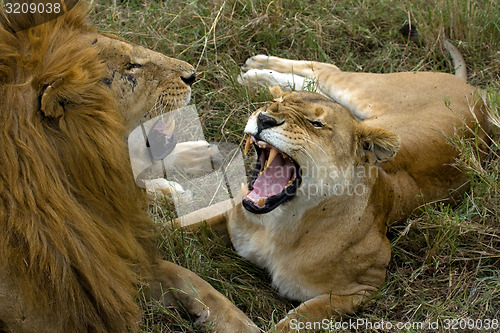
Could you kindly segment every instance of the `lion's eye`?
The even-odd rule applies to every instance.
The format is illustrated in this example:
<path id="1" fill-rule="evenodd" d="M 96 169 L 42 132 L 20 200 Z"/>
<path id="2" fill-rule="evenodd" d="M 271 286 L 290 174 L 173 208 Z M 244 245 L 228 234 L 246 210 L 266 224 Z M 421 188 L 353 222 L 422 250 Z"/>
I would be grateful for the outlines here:
<path id="1" fill-rule="evenodd" d="M 129 63 L 125 65 L 125 70 L 131 70 L 135 68 L 141 68 L 142 66 L 141 64 L 135 63 Z"/>
<path id="2" fill-rule="evenodd" d="M 309 120 L 310 123 L 315 127 L 320 128 L 324 127 L 323 123 L 322 123 L 319 121 L 315 121 Z"/>

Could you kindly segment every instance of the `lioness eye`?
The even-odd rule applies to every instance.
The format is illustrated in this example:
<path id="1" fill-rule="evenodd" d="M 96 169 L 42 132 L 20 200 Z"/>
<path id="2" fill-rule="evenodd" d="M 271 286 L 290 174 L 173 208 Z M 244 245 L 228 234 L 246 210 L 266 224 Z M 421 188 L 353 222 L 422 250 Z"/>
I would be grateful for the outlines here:
<path id="1" fill-rule="evenodd" d="M 319 127 L 317 128 L 324 127 L 324 125 L 319 121 L 313 121 L 309 120 L 309 122 L 315 127 Z"/>
<path id="2" fill-rule="evenodd" d="M 142 66 L 141 64 L 135 63 L 128 63 L 127 65 L 126 63 L 125 70 L 131 70 L 135 68 L 141 68 Z"/>

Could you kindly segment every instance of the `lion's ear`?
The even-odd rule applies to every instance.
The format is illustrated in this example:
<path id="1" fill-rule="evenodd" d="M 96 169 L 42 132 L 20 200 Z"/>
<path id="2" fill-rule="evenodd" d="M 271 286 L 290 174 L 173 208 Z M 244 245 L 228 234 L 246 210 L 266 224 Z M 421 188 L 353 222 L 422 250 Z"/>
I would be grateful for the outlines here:
<path id="1" fill-rule="evenodd" d="M 62 78 L 59 78 L 54 81 L 50 83 L 45 83 L 40 93 L 40 108 L 43 114 L 47 117 L 57 118 L 62 116 L 64 113 L 64 109 L 61 103 L 60 97 L 57 92 L 58 87 L 62 86 L 63 80 Z"/>
<path id="2" fill-rule="evenodd" d="M 358 124 L 357 131 L 357 135 L 360 151 L 365 152 L 370 152 L 374 154 L 378 161 L 385 161 L 395 156 L 400 146 L 400 139 L 396 134 L 381 128 L 373 128 L 362 124 Z"/>

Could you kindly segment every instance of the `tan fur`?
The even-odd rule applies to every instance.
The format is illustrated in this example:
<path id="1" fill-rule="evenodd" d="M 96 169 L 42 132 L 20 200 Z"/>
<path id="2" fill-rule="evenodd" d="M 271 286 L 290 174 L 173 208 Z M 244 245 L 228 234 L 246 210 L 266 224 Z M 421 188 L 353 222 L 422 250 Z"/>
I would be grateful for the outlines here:
<path id="1" fill-rule="evenodd" d="M 166 108 L 185 105 L 189 100 L 190 87 L 182 81 L 194 73 L 190 65 L 110 36 L 102 35 L 83 24 L 87 10 L 86 5 L 78 5 L 67 14 L 40 26 L 36 16 L 0 14 L 0 148 L 0 330 L 10 332 L 138 332 L 141 312 L 137 303 L 138 288 L 149 279 L 153 295 L 173 304 L 180 303 L 202 323 L 220 331 L 232 332 L 253 327 L 251 322 L 226 299 L 193 273 L 161 259 L 153 239 L 155 227 L 146 214 L 144 194 L 134 184 L 124 137 L 158 100 Z M 140 60 L 144 66 L 131 72 L 126 65 Z M 20 25 L 31 29 L 15 32 Z"/>
<path id="2" fill-rule="evenodd" d="M 105 34 L 86 36 L 86 41 L 98 48 L 99 52 L 99 58 L 107 65 L 108 73 L 103 80 L 114 92 L 118 102 L 118 106 L 126 125 L 127 132 L 138 126 L 144 117 L 144 110 L 151 110 L 147 115 L 148 119 L 161 113 L 184 106 L 189 102 L 191 94 L 190 86 L 186 82 L 194 78 L 194 70 L 192 66 L 182 61 L 167 57 L 161 54 L 137 45 L 132 44 L 113 35 Z"/>
<path id="3" fill-rule="evenodd" d="M 272 91 L 275 100 L 252 115 L 245 128 L 246 133 L 260 138 L 295 160 L 303 169 L 304 173 L 300 190 L 291 200 L 264 214 L 254 214 L 239 206 L 228 213 L 228 229 L 235 248 L 243 256 L 270 272 L 274 285 L 282 295 L 304 302 L 279 324 L 279 331 L 293 329 L 292 320 L 315 321 L 341 314 L 353 314 L 361 303 L 382 285 L 385 279 L 385 270 L 390 258 L 390 245 L 386 235 L 386 226 L 402 220 L 423 204 L 434 201 L 459 199 L 467 188 L 467 177 L 453 165 L 459 153 L 449 142 L 449 137 L 472 136 L 466 127 L 477 128 L 476 120 L 483 127 L 479 132 L 481 137 L 488 128 L 487 117 L 476 89 L 455 76 L 441 73 L 408 73 L 378 74 L 342 72 L 334 65 L 305 61 L 297 61 L 265 56 L 249 58 L 240 77 L 241 83 L 279 84 L 286 89 L 291 81 L 314 80 L 321 94 L 309 92 L 284 93 L 275 87 Z M 277 125 L 267 128 L 258 125 L 259 113 L 274 118 Z M 323 122 L 324 127 L 313 127 L 311 121 Z"/>

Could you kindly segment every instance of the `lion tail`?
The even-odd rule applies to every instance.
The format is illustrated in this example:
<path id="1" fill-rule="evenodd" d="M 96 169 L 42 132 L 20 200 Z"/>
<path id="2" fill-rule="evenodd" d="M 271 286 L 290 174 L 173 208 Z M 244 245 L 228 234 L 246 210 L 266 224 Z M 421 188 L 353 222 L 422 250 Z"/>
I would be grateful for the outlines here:
<path id="1" fill-rule="evenodd" d="M 443 42 L 443 44 L 444 48 L 449 52 L 452 59 L 455 71 L 455 76 L 459 77 L 465 81 L 467 81 L 467 73 L 466 64 L 464 59 L 461 53 L 456 46 L 446 39 Z"/>

